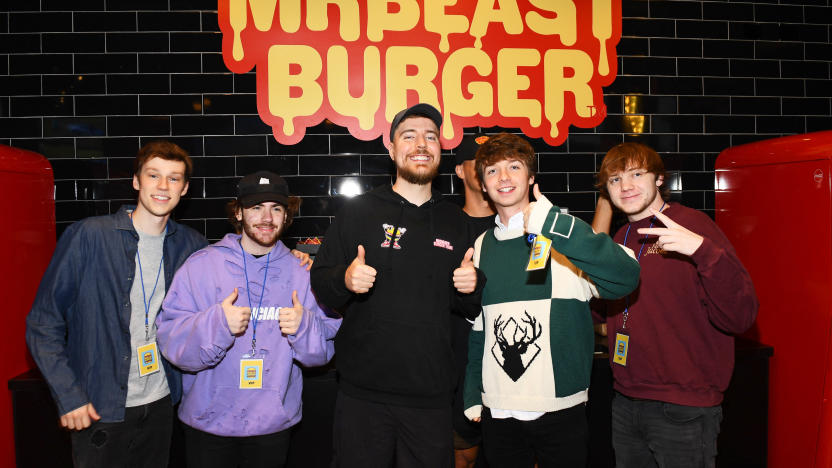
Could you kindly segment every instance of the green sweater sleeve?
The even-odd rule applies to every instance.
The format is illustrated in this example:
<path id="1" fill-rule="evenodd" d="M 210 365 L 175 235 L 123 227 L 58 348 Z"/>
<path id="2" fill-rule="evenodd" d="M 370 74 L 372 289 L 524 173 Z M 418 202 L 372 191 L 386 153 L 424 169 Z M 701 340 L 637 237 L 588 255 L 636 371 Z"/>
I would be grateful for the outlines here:
<path id="1" fill-rule="evenodd" d="M 479 314 L 469 335 L 468 354 L 468 361 L 464 381 L 463 398 L 466 417 L 470 418 L 480 417 L 482 402 L 482 363 L 485 337 L 482 326 L 483 317 Z"/>
<path id="2" fill-rule="evenodd" d="M 618 298 L 630 293 L 638 285 L 640 268 L 631 250 L 614 242 L 610 236 L 604 233 L 596 234 L 588 223 L 572 215 L 561 213 L 559 208 L 544 197 L 536 202 L 529 217 L 528 231 L 535 234 L 540 234 L 552 240 L 552 247 L 567 257 L 572 263 L 586 274 L 596 288 L 598 297 L 609 299 Z"/>

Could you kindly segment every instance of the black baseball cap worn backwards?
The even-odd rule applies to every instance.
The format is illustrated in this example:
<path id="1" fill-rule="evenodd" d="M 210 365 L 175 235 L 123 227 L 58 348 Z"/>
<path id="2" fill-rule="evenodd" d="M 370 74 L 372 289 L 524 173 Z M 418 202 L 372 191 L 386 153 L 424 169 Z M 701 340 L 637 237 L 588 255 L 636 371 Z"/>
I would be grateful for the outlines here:
<path id="1" fill-rule="evenodd" d="M 390 142 L 394 141 L 395 131 L 402 121 L 411 116 L 414 115 L 426 116 L 436 124 L 437 129 L 441 127 L 443 119 L 439 111 L 434 107 L 429 104 L 419 103 L 403 110 L 396 114 L 391 124 L 390 131 Z"/>
<path id="2" fill-rule="evenodd" d="M 468 160 L 474 160 L 479 147 L 489 139 L 489 136 L 480 133 L 472 135 L 464 135 L 459 145 L 454 150 L 455 161 L 457 165 L 459 165 Z"/>
<path id="3" fill-rule="evenodd" d="M 277 174 L 267 171 L 259 171 L 242 178 L 238 184 L 238 200 L 245 209 L 261 203 L 269 201 L 279 203 L 285 207 L 288 206 L 289 194 L 288 186 L 285 180 Z"/>

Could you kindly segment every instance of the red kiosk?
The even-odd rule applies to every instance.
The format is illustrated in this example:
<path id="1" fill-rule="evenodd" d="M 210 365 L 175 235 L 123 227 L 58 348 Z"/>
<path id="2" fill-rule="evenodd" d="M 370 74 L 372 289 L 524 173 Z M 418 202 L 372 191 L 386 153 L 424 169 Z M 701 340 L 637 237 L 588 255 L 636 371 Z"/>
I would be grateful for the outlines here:
<path id="1" fill-rule="evenodd" d="M 0 210 L 4 219 L 3 227 L 0 231 L 0 243 L 5 249 L 0 267 L 0 282 L 4 289 L 5 306 L 3 325 L 0 329 L 0 340 L 3 344 L 3 357 L 0 361 L 0 376 L 6 381 L 26 371 L 35 367 L 28 353 L 25 342 L 25 319 L 31 307 L 40 279 L 50 260 L 56 243 L 54 189 L 52 167 L 45 157 L 36 153 L 0 144 Z M 0 401 L 0 466 L 15 466 L 15 454 L 13 425 L 12 392 L 6 389 Z"/>
<path id="2" fill-rule="evenodd" d="M 768 440 L 768 462 L 770 467 L 832 467 L 832 313 L 832 130 L 779 138 L 742 145 L 724 150 L 716 160 L 715 219 L 735 247 L 740 258 L 752 276 L 760 302 L 757 320 L 748 337 L 774 347 L 770 370 Z"/>

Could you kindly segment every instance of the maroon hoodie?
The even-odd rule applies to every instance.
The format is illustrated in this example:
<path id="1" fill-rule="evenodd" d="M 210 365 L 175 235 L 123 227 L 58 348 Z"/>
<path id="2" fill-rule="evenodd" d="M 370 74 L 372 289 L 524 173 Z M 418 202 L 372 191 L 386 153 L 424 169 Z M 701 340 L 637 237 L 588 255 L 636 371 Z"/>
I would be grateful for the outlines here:
<path id="1" fill-rule="evenodd" d="M 612 362 L 615 389 L 626 396 L 700 407 L 719 405 L 732 374 L 734 362 L 734 335 L 746 331 L 755 320 L 758 304 L 751 278 L 737 257 L 731 244 L 712 220 L 705 214 L 678 204 L 669 204 L 663 213 L 680 225 L 704 237 L 704 242 L 690 258 L 674 252 L 665 252 L 655 246 L 657 236 L 646 237 L 637 233 L 638 228 L 665 226 L 658 220 L 650 217 L 625 225 L 616 233 L 614 240 L 627 246 L 640 256 L 641 276 L 639 286 L 629 297 L 605 303 L 610 350 L 614 346 L 617 332 L 621 331 L 624 310 L 629 300 L 629 307 L 626 334 L 630 337 L 626 367 Z"/>

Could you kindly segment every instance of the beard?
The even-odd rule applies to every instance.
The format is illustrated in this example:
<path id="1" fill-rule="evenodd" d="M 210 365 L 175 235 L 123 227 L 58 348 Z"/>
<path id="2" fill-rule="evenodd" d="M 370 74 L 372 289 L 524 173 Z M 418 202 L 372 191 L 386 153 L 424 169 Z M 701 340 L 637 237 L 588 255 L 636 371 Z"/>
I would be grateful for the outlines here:
<path id="1" fill-rule="evenodd" d="M 432 181 L 438 174 L 438 162 L 437 164 L 424 170 L 415 170 L 405 166 L 397 166 L 397 176 L 412 184 L 419 185 L 426 185 L 432 182 Z"/>
<path id="2" fill-rule="evenodd" d="M 256 228 L 261 225 L 250 224 L 245 218 L 242 221 L 243 230 L 246 236 L 257 244 L 264 247 L 270 247 L 274 246 L 282 233 L 283 229 L 283 226 L 278 227 L 274 225 L 263 224 L 263 226 L 269 226 L 276 229 L 270 234 L 266 234 L 259 232 Z"/>

